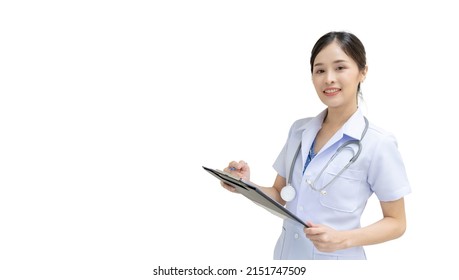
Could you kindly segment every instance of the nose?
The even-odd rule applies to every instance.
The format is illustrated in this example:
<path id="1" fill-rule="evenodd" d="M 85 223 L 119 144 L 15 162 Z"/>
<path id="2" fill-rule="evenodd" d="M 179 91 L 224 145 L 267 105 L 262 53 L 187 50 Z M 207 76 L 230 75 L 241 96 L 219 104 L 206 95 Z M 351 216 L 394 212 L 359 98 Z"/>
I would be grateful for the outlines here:
<path id="1" fill-rule="evenodd" d="M 336 79 L 335 75 L 336 74 L 332 72 L 334 71 L 327 71 L 325 79 L 326 84 L 329 85 L 334 83 Z"/>

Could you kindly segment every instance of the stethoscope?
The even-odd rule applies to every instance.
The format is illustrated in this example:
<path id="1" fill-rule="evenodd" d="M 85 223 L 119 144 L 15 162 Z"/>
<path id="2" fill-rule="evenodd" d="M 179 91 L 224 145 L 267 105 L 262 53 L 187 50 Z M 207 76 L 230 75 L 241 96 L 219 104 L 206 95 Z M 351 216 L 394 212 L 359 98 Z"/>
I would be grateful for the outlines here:
<path id="1" fill-rule="evenodd" d="M 348 169 L 350 165 L 356 161 L 361 153 L 362 147 L 361 141 L 362 141 L 369 127 L 369 123 L 366 117 L 364 117 L 365 127 L 362 133 L 360 140 L 351 140 L 347 141 L 340 146 L 319 173 L 314 180 L 306 180 L 306 182 L 314 191 L 318 191 L 323 195 L 327 195 L 326 188 L 329 186 L 346 170 Z M 315 183 L 323 174 L 330 164 L 344 149 L 349 149 L 352 151 L 353 155 L 347 164 L 326 184 L 325 184 L 320 188 L 316 188 Z M 296 194 L 296 190 L 291 184 L 292 177 L 295 163 L 299 155 L 301 148 L 301 140 L 300 143 L 292 161 L 290 168 L 287 185 L 283 187 L 280 194 L 283 200 L 287 202 L 291 201 L 295 198 Z M 350 145 L 354 145 L 352 144 L 357 145 L 358 149 L 356 153 Z"/>

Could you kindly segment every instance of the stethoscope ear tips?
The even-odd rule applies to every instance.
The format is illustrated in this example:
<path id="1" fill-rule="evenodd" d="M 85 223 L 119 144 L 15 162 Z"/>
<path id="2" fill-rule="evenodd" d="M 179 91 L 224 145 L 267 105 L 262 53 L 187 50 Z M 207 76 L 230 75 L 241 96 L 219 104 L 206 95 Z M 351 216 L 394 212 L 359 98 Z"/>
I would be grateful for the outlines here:
<path id="1" fill-rule="evenodd" d="M 287 202 L 291 201 L 295 198 L 296 194 L 296 192 L 294 188 L 289 183 L 288 185 L 282 188 L 280 194 L 282 199 Z"/>

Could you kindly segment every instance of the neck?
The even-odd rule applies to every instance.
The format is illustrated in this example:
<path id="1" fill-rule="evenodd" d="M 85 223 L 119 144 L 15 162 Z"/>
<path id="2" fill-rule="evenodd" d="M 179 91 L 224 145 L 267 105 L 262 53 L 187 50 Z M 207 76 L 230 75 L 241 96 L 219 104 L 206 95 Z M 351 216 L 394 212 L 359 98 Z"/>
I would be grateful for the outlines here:
<path id="1" fill-rule="evenodd" d="M 342 126 L 357 110 L 357 106 L 350 106 L 352 107 L 342 108 L 332 108 L 328 107 L 327 112 L 327 116 L 325 117 L 324 124 L 327 124 L 335 126 Z"/>

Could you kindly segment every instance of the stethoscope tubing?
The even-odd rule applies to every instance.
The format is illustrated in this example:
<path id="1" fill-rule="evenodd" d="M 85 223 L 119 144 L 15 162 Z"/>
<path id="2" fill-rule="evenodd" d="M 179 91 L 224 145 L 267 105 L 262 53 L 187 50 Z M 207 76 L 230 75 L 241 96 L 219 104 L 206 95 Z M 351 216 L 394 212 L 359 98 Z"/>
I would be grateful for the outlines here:
<path id="1" fill-rule="evenodd" d="M 362 147 L 361 143 L 364 138 L 369 127 L 369 122 L 366 117 L 364 117 L 365 127 L 362 133 L 360 140 L 351 140 L 347 141 L 340 146 L 329 160 L 316 177 L 313 182 L 308 182 L 311 188 L 317 191 L 322 191 L 333 183 L 344 171 L 348 169 L 350 165 L 354 163 L 359 157 L 361 153 Z M 357 152 L 354 152 L 354 149 L 351 148 L 354 154 L 347 164 L 334 176 L 332 180 L 319 189 L 315 188 L 314 184 L 317 180 L 317 179 L 321 177 L 330 164 L 340 153 L 343 149 L 348 148 L 351 144 L 356 144 L 358 147 Z M 283 188 L 285 188 L 289 186 L 293 188 L 291 184 L 295 162 L 296 162 L 298 157 L 301 150 L 301 141 L 296 151 L 290 166 L 289 174 L 287 180 L 287 186 Z"/>

